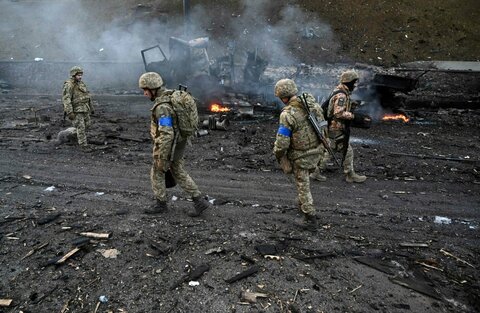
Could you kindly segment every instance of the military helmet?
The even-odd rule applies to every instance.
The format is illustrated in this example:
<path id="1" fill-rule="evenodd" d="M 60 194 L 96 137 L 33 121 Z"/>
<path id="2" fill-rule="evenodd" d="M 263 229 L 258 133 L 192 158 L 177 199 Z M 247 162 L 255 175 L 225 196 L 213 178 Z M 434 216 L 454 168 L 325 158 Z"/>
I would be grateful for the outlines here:
<path id="1" fill-rule="evenodd" d="M 280 79 L 276 84 L 274 89 L 275 95 L 276 97 L 283 98 L 291 97 L 297 94 L 298 90 L 296 85 L 294 81 L 290 79 Z"/>
<path id="2" fill-rule="evenodd" d="M 160 88 L 163 84 L 163 80 L 159 74 L 155 72 L 149 72 L 142 74 L 139 79 L 139 88 L 144 89 L 151 89 L 151 90 Z"/>
<path id="3" fill-rule="evenodd" d="M 358 73 L 354 70 L 347 70 L 342 73 L 340 77 L 340 83 L 348 83 L 359 79 L 359 77 Z"/>
<path id="4" fill-rule="evenodd" d="M 72 77 L 80 73 L 83 73 L 83 69 L 79 66 L 73 66 L 70 70 L 70 76 L 72 76 Z"/>

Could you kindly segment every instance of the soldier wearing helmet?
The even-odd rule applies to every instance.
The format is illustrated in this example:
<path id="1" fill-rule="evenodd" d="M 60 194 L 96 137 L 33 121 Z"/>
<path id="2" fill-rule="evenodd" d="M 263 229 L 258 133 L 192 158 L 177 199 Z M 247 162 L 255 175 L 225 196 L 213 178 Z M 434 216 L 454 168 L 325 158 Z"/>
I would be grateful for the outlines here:
<path id="1" fill-rule="evenodd" d="M 70 79 L 66 80 L 63 87 L 62 100 L 64 108 L 64 113 L 71 121 L 76 130 L 78 143 L 83 151 L 90 151 L 87 141 L 86 130 L 91 124 L 90 115 L 94 113 L 90 94 L 85 83 L 82 81 L 83 75 L 83 70 L 80 66 L 75 66 L 70 69 Z"/>
<path id="2" fill-rule="evenodd" d="M 160 74 L 153 72 L 148 72 L 141 75 L 139 79 L 139 88 L 143 89 L 144 95 L 152 101 L 150 134 L 153 141 L 153 163 L 150 174 L 152 188 L 156 201 L 153 205 L 145 210 L 145 213 L 150 214 L 162 213 L 168 211 L 165 179 L 166 173 L 172 175 L 175 180 L 182 188 L 187 193 L 192 197 L 194 204 L 193 210 L 186 213 L 190 216 L 195 217 L 200 215 L 205 209 L 209 208 L 210 204 L 202 195 L 196 184 L 186 171 L 184 166 L 185 162 L 183 157 L 185 148 L 189 139 L 182 137 L 179 127 L 179 115 L 175 112 L 172 101 L 194 101 L 191 95 L 184 91 L 177 91 L 166 89 Z"/>
<path id="3" fill-rule="evenodd" d="M 340 84 L 336 87 L 332 93 L 333 95 L 330 100 L 327 113 L 327 118 L 331 119 L 328 131 L 332 150 L 343 153 L 343 170 L 346 177 L 346 181 L 350 183 L 361 183 L 366 180 L 366 176 L 355 174 L 353 163 L 353 150 L 349 140 L 349 121 L 354 120 L 354 113 L 351 112 L 357 104 L 351 100 L 351 94 L 354 90 L 359 79 L 358 73 L 353 70 L 347 70 L 342 73 L 340 77 Z M 328 153 L 325 153 L 321 160 L 317 169 L 310 177 L 320 181 L 325 181 L 326 177 L 321 175 L 321 171 L 325 169 L 330 156 Z"/>
<path id="4" fill-rule="evenodd" d="M 318 163 L 323 152 L 323 149 L 315 131 L 309 121 L 307 113 L 303 105 L 301 97 L 297 96 L 298 90 L 294 81 L 290 79 L 281 79 L 276 83 L 274 91 L 276 96 L 286 105 L 281 112 L 279 125 L 274 146 L 274 153 L 284 172 L 288 174 L 293 172 L 298 192 L 299 207 L 304 217 L 304 221 L 301 226 L 306 229 L 312 231 L 316 231 L 317 225 L 316 215 L 310 188 L 310 179 L 309 174 L 314 171 Z M 320 105 L 316 102 L 314 97 L 310 94 L 306 94 L 307 103 L 311 111 L 316 115 L 318 120 L 324 120 Z"/>

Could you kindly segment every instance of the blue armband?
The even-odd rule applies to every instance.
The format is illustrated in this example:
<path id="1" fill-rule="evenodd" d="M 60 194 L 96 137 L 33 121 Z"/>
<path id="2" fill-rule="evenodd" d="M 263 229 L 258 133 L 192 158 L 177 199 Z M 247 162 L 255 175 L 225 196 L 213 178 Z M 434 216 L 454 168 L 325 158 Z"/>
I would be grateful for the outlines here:
<path id="1" fill-rule="evenodd" d="M 172 127 L 173 125 L 173 120 L 171 116 L 164 116 L 166 117 L 162 117 L 158 120 L 158 124 L 159 126 L 163 126 Z"/>
<path id="2" fill-rule="evenodd" d="M 280 125 L 277 133 L 278 134 L 288 137 L 291 137 L 292 135 L 292 131 L 290 129 L 283 125 Z"/>

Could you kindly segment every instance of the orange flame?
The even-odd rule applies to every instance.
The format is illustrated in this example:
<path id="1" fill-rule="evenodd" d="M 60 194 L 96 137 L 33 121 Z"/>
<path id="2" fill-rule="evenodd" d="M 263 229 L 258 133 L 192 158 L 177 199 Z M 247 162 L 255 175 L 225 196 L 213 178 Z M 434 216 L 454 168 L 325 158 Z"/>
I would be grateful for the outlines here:
<path id="1" fill-rule="evenodd" d="M 219 104 L 211 104 L 210 109 L 211 112 L 229 112 L 230 110 L 230 108 L 225 107 Z"/>
<path id="2" fill-rule="evenodd" d="M 401 120 L 405 123 L 409 122 L 410 119 L 406 116 L 402 114 L 386 114 L 382 117 L 382 121 L 400 120 Z"/>

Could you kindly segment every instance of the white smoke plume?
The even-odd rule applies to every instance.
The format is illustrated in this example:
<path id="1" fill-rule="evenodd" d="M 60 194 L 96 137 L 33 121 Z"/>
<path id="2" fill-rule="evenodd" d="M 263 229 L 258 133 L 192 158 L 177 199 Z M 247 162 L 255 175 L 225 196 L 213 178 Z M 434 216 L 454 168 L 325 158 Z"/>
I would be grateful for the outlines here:
<path id="1" fill-rule="evenodd" d="M 113 6 L 116 2 L 108 1 L 22 1 L 0 0 L 1 5 L 0 22 L 1 35 L 0 40 L 2 58 L 17 60 L 32 60 L 37 57 L 47 60 L 64 61 L 106 61 L 141 62 L 139 50 L 160 43 L 168 53 L 168 38 L 172 36 L 180 37 L 184 35 L 183 17 L 181 10 L 181 1 L 157 1 L 150 1 L 151 4 L 128 6 L 122 9 Z M 235 12 L 211 12 L 208 7 L 197 3 L 191 7 L 191 32 L 186 39 L 203 36 L 209 36 L 211 31 L 215 31 L 215 37 L 221 37 L 217 43 L 210 37 L 211 46 L 209 53 L 214 57 L 225 53 L 226 42 L 234 40 L 237 44 L 237 56 L 241 59 L 245 56 L 245 52 L 256 49 L 272 64 L 293 64 L 299 61 L 295 56 L 302 50 L 302 46 L 320 42 L 326 47 L 335 48 L 333 36 L 329 26 L 295 6 L 283 6 L 274 21 L 270 17 L 273 6 L 271 1 L 261 0 L 245 0 L 237 3 Z M 224 26 L 216 21 L 219 14 L 224 14 Z M 109 16 L 104 13 L 110 11 L 118 16 Z M 117 5 L 127 5 L 124 0 Z"/>

